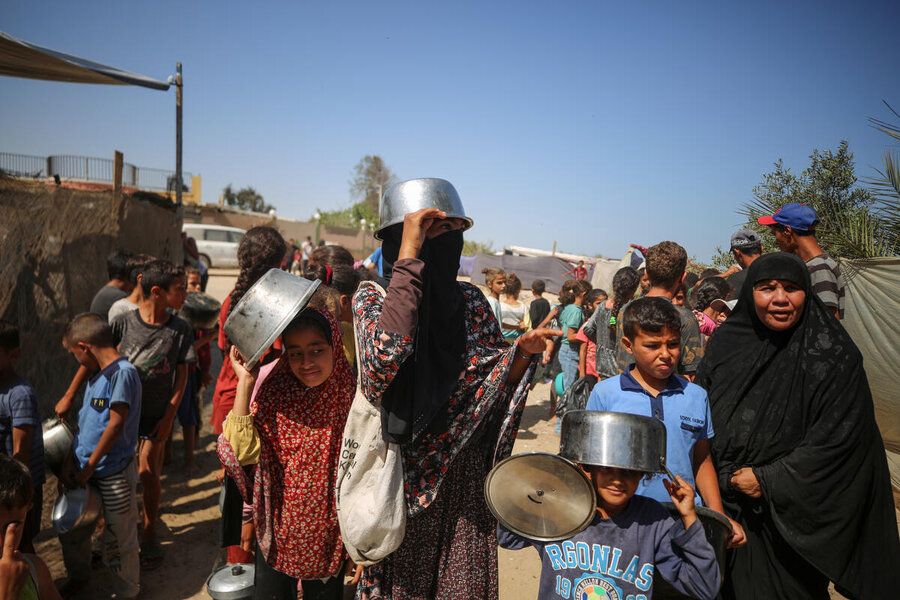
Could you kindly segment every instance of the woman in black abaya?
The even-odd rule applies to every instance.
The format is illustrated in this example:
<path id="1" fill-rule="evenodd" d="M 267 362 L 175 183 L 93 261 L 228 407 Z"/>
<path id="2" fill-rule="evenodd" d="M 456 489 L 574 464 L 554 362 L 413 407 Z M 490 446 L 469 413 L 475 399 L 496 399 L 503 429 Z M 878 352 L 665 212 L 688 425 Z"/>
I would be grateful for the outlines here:
<path id="1" fill-rule="evenodd" d="M 729 551 L 722 595 L 727 599 L 828 599 L 828 581 L 849 598 L 890 598 L 900 592 L 900 548 L 883 443 L 875 421 L 872 399 L 859 351 L 839 322 L 812 292 L 806 265 L 793 254 L 777 253 L 762 256 L 751 265 L 736 308 L 711 339 L 696 382 L 707 389 L 716 433 L 711 446 L 725 508 L 746 530 L 748 545 Z"/>

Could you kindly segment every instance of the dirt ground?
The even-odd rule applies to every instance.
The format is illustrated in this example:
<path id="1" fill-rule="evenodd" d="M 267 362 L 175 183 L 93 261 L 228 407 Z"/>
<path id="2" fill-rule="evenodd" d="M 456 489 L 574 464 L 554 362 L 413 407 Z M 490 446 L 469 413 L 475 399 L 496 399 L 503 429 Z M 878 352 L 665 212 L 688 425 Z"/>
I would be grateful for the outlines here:
<path id="1" fill-rule="evenodd" d="M 173 462 L 164 468 L 162 480 L 163 493 L 161 502 L 159 535 L 166 554 L 163 564 L 155 571 L 142 573 L 142 600 L 208 599 L 204 584 L 219 554 L 218 541 L 219 512 L 218 499 L 220 488 L 214 476 L 219 464 L 214 450 L 215 438 L 208 424 L 212 391 L 208 389 L 204 398 L 203 430 L 196 454 L 197 476 L 186 476 L 182 468 L 182 441 L 180 429 L 176 423 L 173 445 Z M 549 407 L 549 386 L 540 382 L 530 394 L 513 453 L 532 452 L 558 452 L 559 440 L 547 418 Z M 510 551 L 499 549 L 498 553 L 500 580 L 500 600 L 518 600 L 536 597 L 540 570 L 538 554 L 534 550 Z M 56 496 L 56 479 L 51 474 L 44 490 L 44 506 L 42 530 L 36 539 L 37 552 L 47 563 L 58 584 L 65 580 L 65 573 L 58 539 L 52 527 L 50 515 Z M 102 566 L 93 572 L 90 586 L 76 597 L 85 600 L 107 597 L 108 593 L 108 574 Z M 209 293 L 221 301 L 233 286 L 237 271 L 214 271 L 207 289 Z M 213 351 L 213 373 L 217 372 L 221 359 L 220 353 Z M 521 299 L 527 303 L 531 298 L 528 292 Z M 834 592 L 832 598 L 842 598 Z"/>

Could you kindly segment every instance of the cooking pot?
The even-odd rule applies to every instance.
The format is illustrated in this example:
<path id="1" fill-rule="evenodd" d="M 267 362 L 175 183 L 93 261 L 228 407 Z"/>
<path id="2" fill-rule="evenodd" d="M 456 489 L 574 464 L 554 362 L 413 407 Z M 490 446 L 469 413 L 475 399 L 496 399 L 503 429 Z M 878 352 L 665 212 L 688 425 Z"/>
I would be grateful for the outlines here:
<path id="1" fill-rule="evenodd" d="M 252 599 L 254 595 L 254 565 L 246 562 L 241 564 L 228 564 L 214 571 L 208 578 L 206 582 L 207 591 L 213 600 L 235 600 Z"/>
<path id="2" fill-rule="evenodd" d="M 248 369 L 252 369 L 267 350 L 290 323 L 306 306 L 320 284 L 319 280 L 311 281 L 291 274 L 274 267 L 266 273 L 246 292 L 228 317 L 224 325 L 224 331 L 229 341 L 236 346 L 246 360 Z"/>
<path id="3" fill-rule="evenodd" d="M 380 225 L 373 235 L 381 241 L 384 229 L 403 222 L 405 215 L 426 208 L 436 208 L 445 212 L 448 218 L 459 218 L 465 221 L 464 230 L 472 227 L 473 223 L 472 219 L 466 216 L 459 195 L 451 183 L 443 179 L 433 178 L 420 178 L 400 182 L 391 186 L 385 191 L 380 204 Z"/>
<path id="4" fill-rule="evenodd" d="M 560 455 L 579 464 L 615 467 L 651 473 L 666 472 L 666 430 L 663 423 L 655 418 L 624 413 L 582 410 L 572 410 L 564 415 L 561 426 Z"/>
<path id="5" fill-rule="evenodd" d="M 218 321 L 221 308 L 221 303 L 212 297 L 204 293 L 195 291 L 189 291 L 182 307 L 177 314 L 191 325 L 193 329 L 202 329 L 206 330 L 215 328 Z"/>
<path id="6" fill-rule="evenodd" d="M 65 489 L 58 497 L 53 507 L 52 514 L 52 523 L 57 532 L 61 534 L 78 528 L 93 526 L 100 514 L 101 508 L 101 498 L 99 490 L 89 482 L 84 488 Z"/>
<path id="7" fill-rule="evenodd" d="M 698 519 L 703 527 L 707 539 L 714 550 L 716 557 L 721 577 L 724 577 L 724 564 L 727 541 L 732 532 L 731 524 L 724 515 L 703 506 L 696 506 L 695 508 Z M 665 600 L 688 599 L 692 597 L 680 593 L 657 573 L 654 577 L 653 592 L 653 598 Z M 674 519 L 680 520 L 681 516 L 674 504 L 670 502 L 663 503 Z"/>
<path id="8" fill-rule="evenodd" d="M 44 448 L 45 464 L 58 478 L 61 474 L 63 466 L 69 454 L 73 452 L 74 433 L 65 421 L 55 418 L 49 418 L 42 423 L 42 435 Z"/>

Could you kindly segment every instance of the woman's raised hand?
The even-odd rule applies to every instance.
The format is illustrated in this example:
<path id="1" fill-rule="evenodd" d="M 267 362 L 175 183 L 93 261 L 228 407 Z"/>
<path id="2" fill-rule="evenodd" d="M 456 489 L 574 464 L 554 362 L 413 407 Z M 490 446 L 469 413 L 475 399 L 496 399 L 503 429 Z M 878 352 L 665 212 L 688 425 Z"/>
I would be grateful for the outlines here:
<path id="1" fill-rule="evenodd" d="M 417 258 L 420 250 L 426 238 L 426 233 L 435 221 L 445 219 L 447 213 L 435 208 L 424 208 L 412 213 L 406 214 L 404 218 L 400 252 L 399 250 L 398 259 L 410 258 Z"/>
<path id="2" fill-rule="evenodd" d="M 533 355 L 541 353 L 546 349 L 546 340 L 558 336 L 562 336 L 563 331 L 547 328 L 538 328 L 527 333 L 518 338 L 518 348 L 523 352 Z"/>

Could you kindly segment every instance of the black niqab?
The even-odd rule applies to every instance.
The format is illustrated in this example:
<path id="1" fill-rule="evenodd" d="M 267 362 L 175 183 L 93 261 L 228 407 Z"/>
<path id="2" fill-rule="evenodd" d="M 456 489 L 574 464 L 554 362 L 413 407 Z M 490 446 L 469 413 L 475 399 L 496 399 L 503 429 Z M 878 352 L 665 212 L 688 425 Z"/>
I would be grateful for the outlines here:
<path id="1" fill-rule="evenodd" d="M 452 231 L 424 241 L 418 257 L 424 262 L 421 299 L 413 353 L 400 367 L 396 376 L 386 390 L 382 399 L 382 430 L 385 441 L 401 443 L 409 442 L 425 431 L 434 432 L 446 429 L 446 406 L 463 370 L 466 345 L 465 316 L 465 300 L 456 278 L 463 245 L 463 231 Z M 384 277 L 379 281 L 383 287 L 388 288 L 394 264 L 398 258 L 402 233 L 402 224 L 384 230 L 382 252 Z"/>
<path id="2" fill-rule="evenodd" d="M 762 256 L 752 263 L 735 309 L 710 341 L 696 381 L 708 391 L 715 434 L 711 447 L 726 510 L 748 530 L 748 546 L 731 552 L 724 597 L 751 598 L 764 587 L 762 578 L 777 579 L 767 588 L 794 597 L 807 597 L 799 572 L 803 567 L 785 558 L 794 552 L 837 586 L 838 590 L 852 598 L 888 598 L 900 590 L 900 550 L 883 443 L 875 421 L 871 395 L 859 351 L 843 327 L 812 291 L 805 264 L 793 254 L 777 253 Z M 756 282 L 774 279 L 789 280 L 801 286 L 807 295 L 801 319 L 789 330 L 777 332 L 767 328 L 757 316 L 752 292 Z M 752 467 L 763 492 L 758 500 L 730 488 L 731 473 L 743 467 Z M 763 550 L 777 566 L 768 570 L 752 557 Z"/>

